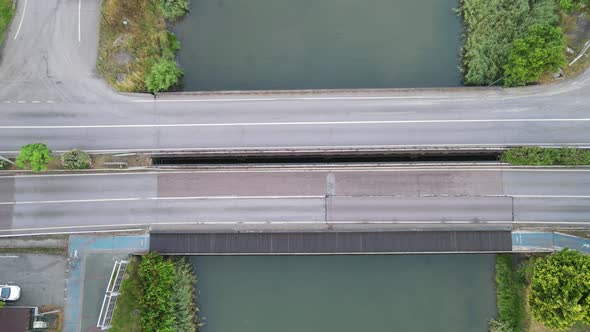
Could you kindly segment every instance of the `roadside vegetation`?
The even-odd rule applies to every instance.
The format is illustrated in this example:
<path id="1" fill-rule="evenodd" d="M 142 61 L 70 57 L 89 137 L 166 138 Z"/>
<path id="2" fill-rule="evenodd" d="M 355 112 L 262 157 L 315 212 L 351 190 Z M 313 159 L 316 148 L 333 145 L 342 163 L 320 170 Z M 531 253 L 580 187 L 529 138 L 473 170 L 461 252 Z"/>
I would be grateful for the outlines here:
<path id="1" fill-rule="evenodd" d="M 83 151 L 78 149 L 74 149 L 61 155 L 61 162 L 64 169 L 86 169 L 91 168 L 91 159 L 89 155 Z"/>
<path id="2" fill-rule="evenodd" d="M 22 147 L 15 161 L 17 166 L 23 169 L 30 169 L 35 173 L 47 170 L 48 163 L 52 160 L 51 151 L 45 144 L 41 143 L 31 143 L 33 144 L 28 144 Z"/>
<path id="3" fill-rule="evenodd" d="M 507 255 L 496 255 L 496 282 L 498 318 L 490 321 L 489 332 L 551 332 L 562 331 L 575 332 L 590 331 L 590 269 L 590 256 L 566 248 L 559 252 L 544 257 L 538 256 L 523 257 Z"/>
<path id="4" fill-rule="evenodd" d="M 590 0 L 462 0 L 460 11 L 464 19 L 466 39 L 463 51 L 462 68 L 464 76 L 464 84 L 482 86 L 494 85 L 513 86 L 521 86 L 546 80 L 552 75 L 570 74 L 576 68 L 568 68 L 568 63 L 577 53 L 571 50 L 569 54 L 566 44 L 573 43 L 569 35 L 575 34 L 576 26 L 571 23 L 571 16 L 588 11 Z M 573 48 L 581 49 L 578 44 Z M 569 33 L 564 36 L 564 30 Z"/>
<path id="5" fill-rule="evenodd" d="M 175 62 L 176 53 L 180 48 L 180 43 L 172 32 L 167 30 L 167 23 L 180 18 L 189 11 L 189 0 L 103 0 L 101 10 L 102 18 L 100 23 L 99 52 L 97 63 L 97 68 L 109 84 L 118 90 L 128 92 L 150 92 L 154 93 L 171 90 L 180 87 L 183 72 Z"/>
<path id="6" fill-rule="evenodd" d="M 15 14 L 15 10 L 13 7 L 13 0 L 0 0 L 0 44 L 2 44 L 4 40 L 5 36 L 5 31 L 10 25 Z"/>
<path id="7" fill-rule="evenodd" d="M 196 279 L 190 263 L 184 258 L 165 258 L 157 254 L 152 253 L 141 257 L 134 257 L 128 267 L 121 288 L 121 293 L 118 300 L 113 318 L 111 331 L 118 332 L 132 332 L 136 331 L 151 332 L 195 332 L 198 328 L 198 311 L 195 301 L 196 293 L 195 289 Z"/>
<path id="8" fill-rule="evenodd" d="M 564 148 L 523 147 L 520 147 L 507 150 L 500 155 L 500 160 L 514 165 L 548 166 L 557 165 L 569 166 L 584 165 L 590 165 L 590 150 L 586 150 L 572 147 Z"/>

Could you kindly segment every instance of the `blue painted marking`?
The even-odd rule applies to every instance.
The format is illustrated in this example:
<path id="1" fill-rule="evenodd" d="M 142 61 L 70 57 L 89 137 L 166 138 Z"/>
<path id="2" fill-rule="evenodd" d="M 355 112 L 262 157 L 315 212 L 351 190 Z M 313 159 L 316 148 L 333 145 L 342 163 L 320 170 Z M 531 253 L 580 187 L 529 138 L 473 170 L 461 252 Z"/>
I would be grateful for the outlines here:
<path id="1" fill-rule="evenodd" d="M 69 239 L 69 244 L 70 270 L 66 279 L 66 288 L 67 286 L 64 314 L 63 332 L 79 332 L 81 327 L 81 322 L 82 318 L 81 313 L 82 304 L 81 291 L 83 287 L 82 272 L 82 262 L 84 261 L 86 253 L 94 251 L 118 253 L 118 251 L 124 251 L 147 252 L 149 249 L 149 235 L 125 236 L 110 236 L 72 235 Z M 76 254 L 78 259 L 73 258 Z"/>

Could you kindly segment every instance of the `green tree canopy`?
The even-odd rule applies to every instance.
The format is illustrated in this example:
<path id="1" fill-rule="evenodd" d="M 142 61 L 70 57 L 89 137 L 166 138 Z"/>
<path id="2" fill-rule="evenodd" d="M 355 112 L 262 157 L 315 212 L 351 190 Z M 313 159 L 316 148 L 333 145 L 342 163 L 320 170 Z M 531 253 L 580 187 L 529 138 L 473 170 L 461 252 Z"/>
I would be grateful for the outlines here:
<path id="1" fill-rule="evenodd" d="M 183 76 L 183 72 L 173 60 L 162 59 L 155 63 L 152 67 L 146 77 L 146 85 L 149 91 L 155 93 L 162 91 L 166 91 L 175 86 L 179 83 L 179 79 Z"/>
<path id="2" fill-rule="evenodd" d="M 529 302 L 533 317 L 547 327 L 553 329 L 564 330 L 572 326 L 577 322 L 582 321 L 590 324 L 590 257 L 567 248 L 557 253 L 540 260 L 535 263 Z"/>
<path id="3" fill-rule="evenodd" d="M 39 143 L 32 143 L 34 144 L 29 144 L 22 147 L 19 154 L 16 159 L 15 162 L 18 167 L 25 169 L 31 169 L 35 172 L 43 171 L 47 169 L 47 165 L 52 158 L 51 156 L 51 152 L 45 144 Z"/>
<path id="4" fill-rule="evenodd" d="M 175 19 L 181 17 L 189 11 L 189 0 L 160 0 L 159 2 L 160 8 L 166 19 Z"/>
<path id="5" fill-rule="evenodd" d="M 528 83 L 537 81 L 544 72 L 549 71 L 556 71 L 562 65 L 566 63 L 563 53 L 564 46 L 563 39 L 563 33 L 560 28 L 547 25 L 534 25 L 529 28 L 527 33 L 523 38 L 519 38 L 514 41 L 510 54 L 508 63 L 505 67 L 505 71 L 504 86 L 522 86 Z"/>

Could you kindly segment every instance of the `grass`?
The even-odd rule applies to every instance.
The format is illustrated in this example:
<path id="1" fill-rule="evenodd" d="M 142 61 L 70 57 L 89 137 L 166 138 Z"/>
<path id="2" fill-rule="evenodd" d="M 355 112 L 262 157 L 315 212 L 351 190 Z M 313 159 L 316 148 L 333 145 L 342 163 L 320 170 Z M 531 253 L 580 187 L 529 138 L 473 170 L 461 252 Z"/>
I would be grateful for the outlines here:
<path id="1" fill-rule="evenodd" d="M 502 153 L 499 160 L 515 165 L 529 165 L 540 166 L 563 165 L 567 166 L 586 165 L 590 165 L 590 150 L 586 150 L 577 148 L 554 148 L 532 147 L 521 147 L 510 149 Z"/>
<path id="2" fill-rule="evenodd" d="M 110 85 L 121 91 L 130 92 L 146 92 L 145 78 L 150 69 L 160 58 L 174 58 L 175 54 L 172 43 L 175 39 L 170 37 L 164 18 L 157 1 L 149 0 L 102 0 L 97 67 L 99 71 Z"/>
<path id="3" fill-rule="evenodd" d="M 60 255 L 67 256 L 67 248 L 47 247 L 25 247 L 23 248 L 0 248 L 0 253 L 34 253 L 54 255 Z"/>
<path id="4" fill-rule="evenodd" d="M 0 0 L 0 45 L 4 41 L 5 31 L 10 25 L 13 18 L 15 14 L 15 10 L 12 4 L 12 0 Z"/>
<path id="5" fill-rule="evenodd" d="M 526 331 L 528 318 L 525 308 L 525 295 L 526 281 L 521 275 L 514 265 L 512 256 L 507 254 L 500 254 L 496 256 L 496 277 L 495 275 L 497 299 L 498 321 L 506 322 L 515 331 Z"/>
<path id="6" fill-rule="evenodd" d="M 141 308 L 139 303 L 142 296 L 142 291 L 137 273 L 139 262 L 139 257 L 132 257 L 127 267 L 120 291 L 112 321 L 112 326 L 108 331 L 115 332 L 141 332 L 140 317 L 140 312 Z"/>

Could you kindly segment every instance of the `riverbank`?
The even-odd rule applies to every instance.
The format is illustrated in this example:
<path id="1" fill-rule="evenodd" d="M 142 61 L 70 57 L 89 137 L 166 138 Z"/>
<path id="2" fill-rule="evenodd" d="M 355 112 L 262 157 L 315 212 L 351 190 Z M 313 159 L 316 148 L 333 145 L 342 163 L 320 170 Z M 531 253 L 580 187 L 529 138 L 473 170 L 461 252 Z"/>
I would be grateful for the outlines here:
<path id="1" fill-rule="evenodd" d="M 534 314 L 531 309 L 531 303 L 535 302 L 537 307 L 542 306 L 538 299 L 550 303 L 557 301 L 559 296 L 558 292 L 552 293 L 555 298 L 537 296 L 536 300 L 531 299 L 532 289 L 545 289 L 550 288 L 551 282 L 541 284 L 541 280 L 545 280 L 544 274 L 545 262 L 551 256 L 537 255 L 530 255 L 518 256 L 507 254 L 498 254 L 496 258 L 496 269 L 495 274 L 498 317 L 490 321 L 489 332 L 555 332 L 559 331 L 574 332 L 590 332 L 590 326 L 578 321 L 562 329 L 552 329 L 545 326 L 538 320 L 540 313 Z M 558 279 L 564 276 L 559 274 L 566 270 L 561 266 L 556 268 L 558 272 L 551 275 Z M 545 310 L 542 315 L 543 319 L 551 320 L 550 310 Z M 554 306 L 552 310 L 557 310 L 567 317 L 569 309 L 561 311 Z M 569 274 L 567 278 L 573 278 L 573 275 Z M 553 254 L 557 256 L 561 254 Z"/>
<path id="2" fill-rule="evenodd" d="M 564 4 L 553 0 L 541 0 L 532 2 L 525 0 L 507 2 L 501 6 L 497 6 L 497 1 L 477 0 L 462 0 L 460 11 L 464 19 L 466 43 L 463 49 L 462 66 L 465 85 L 474 86 L 502 85 L 507 87 L 550 82 L 563 77 L 572 77 L 584 71 L 590 64 L 590 56 L 582 56 L 575 64 L 569 65 L 583 48 L 590 33 L 587 16 L 588 8 L 583 5 L 578 6 L 573 10 L 564 8 Z"/>
<path id="3" fill-rule="evenodd" d="M 15 14 L 15 9 L 13 6 L 13 0 L 0 0 L 0 45 L 3 43 L 5 36 L 6 29 L 9 27 Z"/>
<path id="4" fill-rule="evenodd" d="M 184 258 L 166 258 L 152 253 L 142 257 L 138 256 L 131 258 L 124 277 L 113 317 L 111 331 L 116 332 L 180 331 L 187 332 L 196 332 L 199 326 L 197 314 L 199 310 L 196 306 L 196 284 L 197 280 L 191 264 Z"/>
<path id="5" fill-rule="evenodd" d="M 180 43 L 174 34 L 167 30 L 167 22 L 178 18 L 188 11 L 188 4 L 186 0 L 169 1 L 164 3 L 185 5 L 173 13 L 169 13 L 169 9 L 162 8 L 162 2 L 150 0 L 102 0 L 97 69 L 108 83 L 117 90 L 125 92 L 156 92 L 179 88 L 183 73 L 175 61 L 176 53 L 180 48 Z"/>

